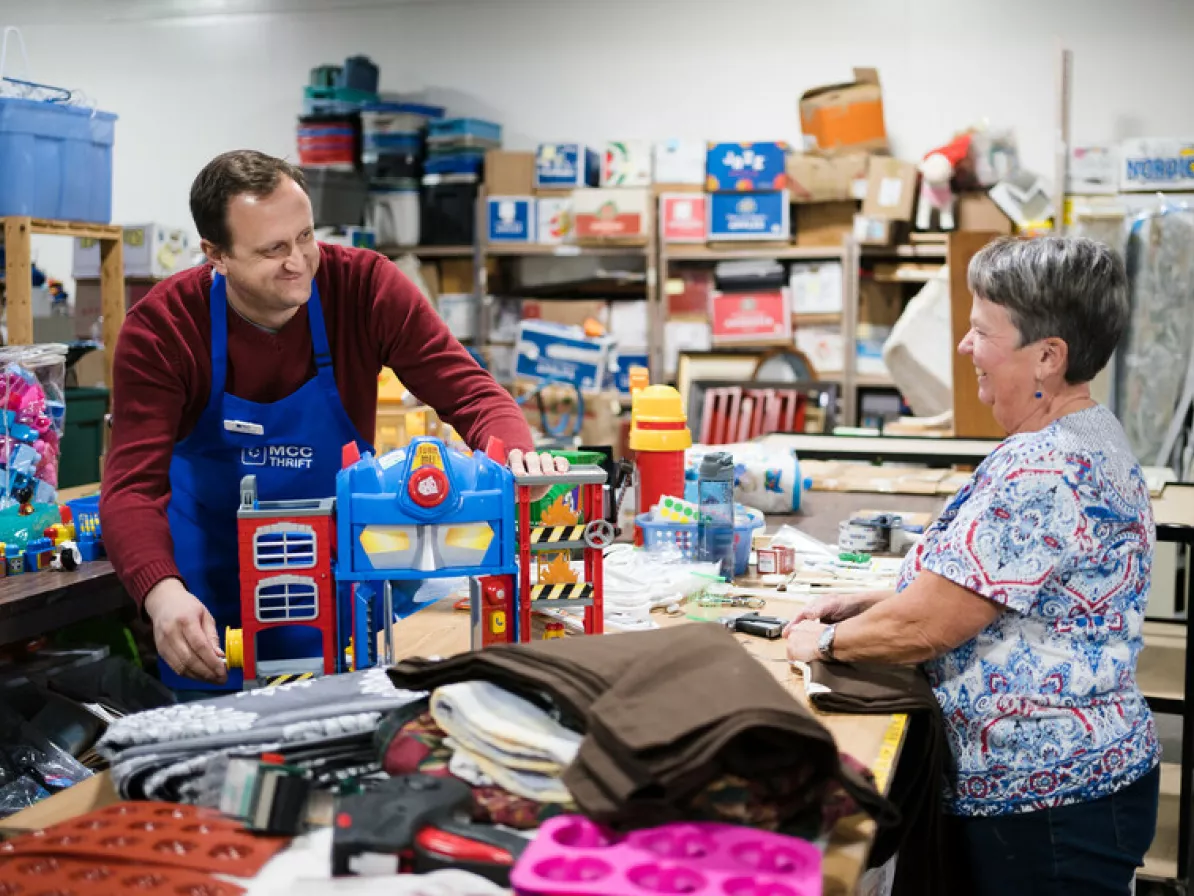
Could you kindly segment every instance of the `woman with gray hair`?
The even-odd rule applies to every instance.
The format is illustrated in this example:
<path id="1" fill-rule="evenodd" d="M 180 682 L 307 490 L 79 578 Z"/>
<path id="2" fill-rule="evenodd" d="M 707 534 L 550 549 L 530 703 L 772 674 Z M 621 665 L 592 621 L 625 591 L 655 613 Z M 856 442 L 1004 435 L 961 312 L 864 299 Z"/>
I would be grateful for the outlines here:
<path id="1" fill-rule="evenodd" d="M 895 592 L 817 599 L 785 631 L 790 659 L 923 664 L 941 706 L 954 765 L 944 804 L 969 869 L 971 894 L 1126 894 L 1156 831 L 1160 752 L 1152 716 L 1135 680 L 1153 559 L 1155 528 L 1148 489 L 1118 420 L 1090 397 L 1090 382 L 1108 362 L 1124 331 L 1129 311 L 1123 263 L 1104 245 L 1082 238 L 993 241 L 973 258 L 967 276 L 973 297 L 969 331 L 958 348 L 977 368 L 979 396 L 1009 435 L 984 461 L 905 560 Z"/>

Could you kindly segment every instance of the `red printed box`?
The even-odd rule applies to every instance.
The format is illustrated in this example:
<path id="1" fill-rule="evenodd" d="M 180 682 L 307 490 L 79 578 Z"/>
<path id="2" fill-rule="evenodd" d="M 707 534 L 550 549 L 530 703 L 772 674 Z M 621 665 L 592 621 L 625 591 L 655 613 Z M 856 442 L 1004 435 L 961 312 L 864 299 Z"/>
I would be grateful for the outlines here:
<path id="1" fill-rule="evenodd" d="M 707 233 L 706 210 L 706 196 L 702 193 L 667 193 L 660 196 L 660 213 L 662 217 L 662 240 L 668 243 L 705 243 Z"/>
<path id="2" fill-rule="evenodd" d="M 789 344 L 792 338 L 790 300 L 788 290 L 724 294 L 713 293 L 710 300 L 713 342 L 722 344 L 741 343 L 760 344 Z"/>

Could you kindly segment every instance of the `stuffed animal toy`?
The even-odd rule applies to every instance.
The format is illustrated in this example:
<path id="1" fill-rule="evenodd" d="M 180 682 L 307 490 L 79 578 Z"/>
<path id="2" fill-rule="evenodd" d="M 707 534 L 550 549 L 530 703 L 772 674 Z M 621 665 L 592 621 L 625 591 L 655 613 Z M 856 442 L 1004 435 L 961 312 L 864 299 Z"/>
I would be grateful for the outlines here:
<path id="1" fill-rule="evenodd" d="M 953 210 L 955 200 L 952 183 L 955 170 L 968 156 L 971 140 L 971 134 L 962 134 L 949 143 L 926 154 L 920 165 L 922 176 L 916 223 L 917 230 L 930 230 L 934 210 L 938 213 L 938 223 L 941 230 L 953 230 L 955 226 Z"/>

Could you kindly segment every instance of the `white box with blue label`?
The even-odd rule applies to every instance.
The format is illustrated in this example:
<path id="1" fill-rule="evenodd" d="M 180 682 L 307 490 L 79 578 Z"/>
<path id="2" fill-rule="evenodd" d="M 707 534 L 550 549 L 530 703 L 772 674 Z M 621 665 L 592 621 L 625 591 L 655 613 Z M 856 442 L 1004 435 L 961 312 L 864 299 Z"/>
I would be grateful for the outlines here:
<path id="1" fill-rule="evenodd" d="M 510 197 L 505 196 L 488 198 L 488 241 L 492 243 L 525 243 L 536 241 L 537 219 L 536 199 L 532 197 Z"/>
<path id="2" fill-rule="evenodd" d="M 1120 191 L 1127 192 L 1167 190 L 1174 191 L 1194 191 L 1194 139 L 1164 138 L 1141 138 L 1124 140 L 1120 148 L 1121 172 Z"/>
<path id="3" fill-rule="evenodd" d="M 787 159 L 791 147 L 785 142 L 757 142 L 753 143 L 708 143 L 706 162 L 706 188 L 707 192 L 768 191 L 782 190 L 788 186 Z"/>
<path id="4" fill-rule="evenodd" d="M 588 186 L 598 186 L 600 177 L 601 155 L 594 150 L 580 143 L 547 143 L 538 145 L 535 167 L 535 188 L 540 189 L 563 189 Z"/>
<path id="5" fill-rule="evenodd" d="M 608 337 L 588 337 L 581 327 L 535 320 L 523 320 L 519 326 L 514 374 L 516 378 L 543 381 L 567 383 L 584 392 L 599 391 L 608 380 L 615 363 L 614 341 Z"/>
<path id="6" fill-rule="evenodd" d="M 705 181 L 705 170 L 707 143 L 701 140 L 685 139 L 668 139 L 654 144 L 653 176 L 655 183 L 672 185 L 703 185 Z"/>
<path id="7" fill-rule="evenodd" d="M 710 193 L 707 202 L 707 238 L 709 242 L 740 240 L 775 241 L 789 242 L 790 238 L 790 207 L 788 190 L 740 193 Z"/>

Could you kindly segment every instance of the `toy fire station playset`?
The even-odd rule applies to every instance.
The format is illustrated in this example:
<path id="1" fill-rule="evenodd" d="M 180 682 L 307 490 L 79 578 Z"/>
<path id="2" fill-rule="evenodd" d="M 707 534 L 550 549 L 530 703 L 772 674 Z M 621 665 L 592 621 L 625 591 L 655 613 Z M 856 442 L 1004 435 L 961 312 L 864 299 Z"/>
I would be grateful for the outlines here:
<path id="1" fill-rule="evenodd" d="M 394 584 L 446 577 L 470 578 L 472 647 L 531 640 L 531 610 L 565 606 L 584 607 L 584 632 L 597 635 L 603 632 L 602 549 L 613 541 L 613 527 L 604 519 L 604 469 L 580 465 L 561 475 L 515 477 L 505 465 L 505 448 L 494 442 L 485 454 L 422 436 L 409 445 L 377 457 L 348 445 L 333 499 L 268 501 L 258 498 L 254 476 L 244 477 L 238 514 L 242 629 L 227 629 L 225 648 L 231 676 L 241 668 L 245 687 L 282 682 L 387 664 L 393 660 Z M 284 626 L 307 626 L 320 632 L 322 657 L 259 657 L 257 638 L 263 631 Z M 578 508 L 560 500 L 534 524 L 531 518 L 531 489 L 537 485 L 575 483 Z M 583 581 L 571 563 L 573 551 L 583 553 Z"/>

